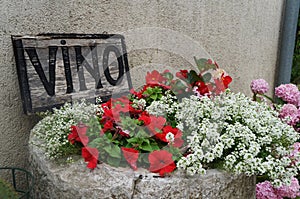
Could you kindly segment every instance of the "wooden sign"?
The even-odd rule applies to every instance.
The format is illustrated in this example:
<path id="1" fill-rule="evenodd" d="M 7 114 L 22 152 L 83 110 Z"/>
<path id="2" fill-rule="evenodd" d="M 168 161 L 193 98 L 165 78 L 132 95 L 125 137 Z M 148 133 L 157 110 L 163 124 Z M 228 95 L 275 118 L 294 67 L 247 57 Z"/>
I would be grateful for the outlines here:
<path id="1" fill-rule="evenodd" d="M 132 87 L 124 38 L 122 35 L 112 34 L 43 34 L 35 36 L 12 36 L 15 57 L 20 87 L 24 111 L 27 114 L 51 109 L 51 108 L 60 106 L 65 103 L 84 98 L 90 100 L 100 96 L 104 101 L 110 98 L 114 94 L 126 94 Z"/>

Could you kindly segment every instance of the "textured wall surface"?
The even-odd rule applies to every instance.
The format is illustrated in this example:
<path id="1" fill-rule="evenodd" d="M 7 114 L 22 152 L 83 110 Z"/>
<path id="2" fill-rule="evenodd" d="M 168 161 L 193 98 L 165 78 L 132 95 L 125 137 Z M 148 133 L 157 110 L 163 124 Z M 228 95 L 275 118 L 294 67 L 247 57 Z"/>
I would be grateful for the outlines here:
<path id="1" fill-rule="evenodd" d="M 52 161 L 46 159 L 43 150 L 30 143 L 30 154 L 31 170 L 36 180 L 34 191 L 34 198 L 49 199 L 55 198 L 78 199 L 82 198 L 129 199 L 139 199 L 143 198 L 148 199 L 182 199 L 186 198 L 193 199 L 255 199 L 255 192 L 256 178 L 253 176 L 249 177 L 242 175 L 233 175 L 229 173 L 213 170 L 208 170 L 205 176 L 197 175 L 188 177 L 182 173 L 176 172 L 170 177 L 160 178 L 156 176 L 159 174 L 150 173 L 144 169 L 139 169 L 135 172 L 129 168 L 117 168 L 111 167 L 105 164 L 101 164 L 92 172 L 87 169 L 85 164 L 82 159 L 66 165 L 59 165 Z M 36 143 L 40 142 L 33 135 L 30 140 Z"/>
<path id="2" fill-rule="evenodd" d="M 180 66 L 192 67 L 192 56 L 204 56 L 203 48 L 234 78 L 233 89 L 249 92 L 248 86 L 252 78 L 264 78 L 272 84 L 274 79 L 275 67 L 277 59 L 277 52 L 283 3 L 283 0 L 257 0 L 247 1 L 225 0 L 157 0 L 153 1 L 143 0 L 120 0 L 116 1 L 102 0 L 16 0 L 0 0 L 0 7 L 0 100 L 0 166 L 16 165 L 22 167 L 26 166 L 28 154 L 27 146 L 29 131 L 35 123 L 36 118 L 23 115 L 10 36 L 18 34 L 36 34 L 44 32 L 67 33 L 101 33 L 105 31 L 109 33 L 124 33 L 127 42 L 129 54 L 129 60 L 131 67 L 136 68 L 132 73 L 134 81 L 138 82 L 144 75 L 142 67 L 167 66 L 173 67 Z"/>

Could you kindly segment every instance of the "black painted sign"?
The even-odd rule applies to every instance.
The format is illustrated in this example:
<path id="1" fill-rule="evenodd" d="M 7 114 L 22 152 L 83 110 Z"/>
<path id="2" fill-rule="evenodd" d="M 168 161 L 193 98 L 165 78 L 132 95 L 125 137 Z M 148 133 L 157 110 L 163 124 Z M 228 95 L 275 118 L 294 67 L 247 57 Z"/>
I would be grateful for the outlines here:
<path id="1" fill-rule="evenodd" d="M 15 57 L 20 87 L 24 111 L 27 114 L 51 109 L 51 108 L 60 106 L 66 102 L 72 102 L 73 100 L 84 99 L 93 100 L 97 97 L 101 97 L 104 101 L 110 98 L 114 94 L 126 94 L 132 87 L 124 38 L 122 35 L 114 34 L 43 34 L 35 36 L 12 36 Z"/>

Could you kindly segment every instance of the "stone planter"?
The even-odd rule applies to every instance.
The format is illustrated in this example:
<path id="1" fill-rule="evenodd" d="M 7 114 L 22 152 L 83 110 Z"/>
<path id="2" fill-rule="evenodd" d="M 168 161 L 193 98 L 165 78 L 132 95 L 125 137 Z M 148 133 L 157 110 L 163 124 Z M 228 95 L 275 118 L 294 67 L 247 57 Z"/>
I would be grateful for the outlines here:
<path id="1" fill-rule="evenodd" d="M 130 199 L 140 199 L 138 198 L 153 199 L 165 198 L 178 199 L 188 198 L 203 199 L 255 199 L 255 177 L 249 177 L 242 175 L 234 175 L 216 170 L 209 170 L 205 176 L 198 176 L 188 177 L 181 173 L 176 172 L 170 177 L 161 178 L 154 174 L 142 169 L 134 171 L 129 168 L 114 168 L 104 164 L 99 165 L 94 171 L 90 171 L 82 160 L 69 164 L 59 165 L 53 161 L 48 160 L 45 156 L 43 150 L 29 143 L 30 151 L 30 161 L 32 172 L 36 180 L 34 191 L 35 198 L 48 199 L 46 198 L 68 199 L 87 198 L 85 199 L 97 198 Z M 31 136 L 30 140 L 37 139 Z"/>

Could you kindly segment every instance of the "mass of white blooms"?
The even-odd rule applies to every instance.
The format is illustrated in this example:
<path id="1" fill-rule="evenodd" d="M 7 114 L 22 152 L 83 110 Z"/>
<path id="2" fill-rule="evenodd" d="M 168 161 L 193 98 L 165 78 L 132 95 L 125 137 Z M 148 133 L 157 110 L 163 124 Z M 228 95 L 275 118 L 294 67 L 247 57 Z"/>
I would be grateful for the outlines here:
<path id="1" fill-rule="evenodd" d="M 223 169 L 239 174 L 244 173 L 248 175 L 265 175 L 270 178 L 275 186 L 279 186 L 283 184 L 289 184 L 291 177 L 297 174 L 297 168 L 288 157 L 291 151 L 291 147 L 299 138 L 299 134 L 290 126 L 282 122 L 278 117 L 278 113 L 265 103 L 258 103 L 240 93 L 235 94 L 229 91 L 210 99 L 206 97 L 199 98 L 195 96 L 188 98 L 184 98 L 176 107 L 177 111 L 175 116 L 178 121 L 178 127 L 184 134 L 188 134 L 187 139 L 191 153 L 177 162 L 177 167 L 185 170 L 192 175 L 197 173 L 204 174 L 209 165 L 214 162 L 218 162 L 222 164 Z"/>
<path id="2" fill-rule="evenodd" d="M 52 113 L 40 121 L 32 130 L 32 134 L 41 140 L 39 144 L 45 151 L 45 155 L 50 158 L 53 159 L 57 158 L 65 154 L 67 149 L 75 146 L 70 144 L 67 138 L 69 133 L 70 133 L 70 129 L 71 125 L 75 125 L 81 121 L 88 121 L 91 117 L 95 115 L 96 112 L 101 112 L 100 108 L 101 107 L 93 104 L 89 104 L 84 101 L 79 102 L 74 102 L 73 104 L 67 103 L 59 109 L 54 109 Z"/>
<path id="3" fill-rule="evenodd" d="M 167 93 L 164 97 L 163 95 L 159 101 L 153 101 L 150 106 L 147 107 L 146 110 L 149 114 L 157 116 L 166 116 L 171 114 L 175 114 L 175 113 L 177 109 L 176 104 L 177 104 L 177 100 L 176 96 L 172 95 L 171 93 Z"/>

